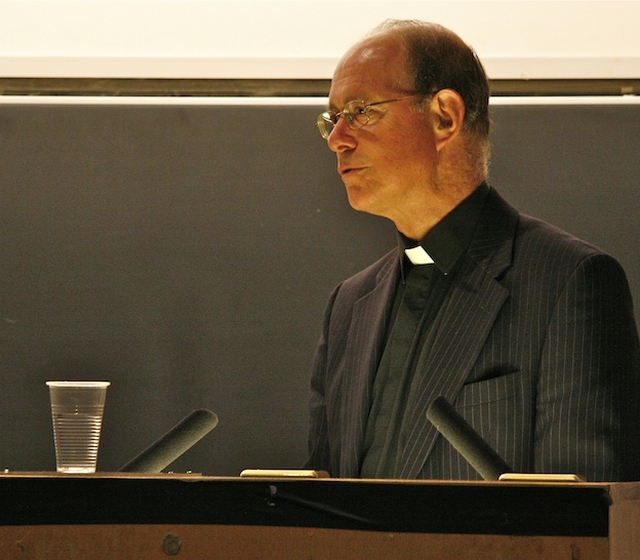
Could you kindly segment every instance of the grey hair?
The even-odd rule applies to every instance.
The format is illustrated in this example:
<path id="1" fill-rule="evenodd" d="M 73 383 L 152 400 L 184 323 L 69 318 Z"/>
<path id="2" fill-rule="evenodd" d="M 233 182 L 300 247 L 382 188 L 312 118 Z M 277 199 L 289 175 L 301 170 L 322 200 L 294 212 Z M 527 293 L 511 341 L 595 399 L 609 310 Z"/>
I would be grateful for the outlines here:
<path id="1" fill-rule="evenodd" d="M 395 34 L 402 41 L 408 51 L 407 61 L 408 69 L 414 76 L 416 92 L 427 95 L 435 90 L 449 88 L 459 93 L 465 104 L 465 115 L 463 127 L 474 135 L 487 146 L 487 155 L 490 123 L 488 106 L 490 93 L 489 81 L 483 66 L 474 50 L 461 39 L 457 34 L 438 24 L 413 20 L 387 20 L 373 30 L 371 35 L 384 34 Z"/>

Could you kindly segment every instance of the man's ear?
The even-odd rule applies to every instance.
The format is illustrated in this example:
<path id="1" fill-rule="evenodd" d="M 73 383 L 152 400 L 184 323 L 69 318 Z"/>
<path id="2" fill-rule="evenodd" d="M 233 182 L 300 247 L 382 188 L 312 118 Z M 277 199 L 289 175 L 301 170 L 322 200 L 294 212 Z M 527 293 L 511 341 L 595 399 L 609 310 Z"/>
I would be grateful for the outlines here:
<path id="1" fill-rule="evenodd" d="M 454 90 L 450 89 L 444 89 L 437 92 L 431 102 L 432 113 L 434 116 L 434 129 L 436 144 L 436 149 L 439 151 L 459 134 L 462 128 L 465 112 L 465 104 L 460 94 Z"/>

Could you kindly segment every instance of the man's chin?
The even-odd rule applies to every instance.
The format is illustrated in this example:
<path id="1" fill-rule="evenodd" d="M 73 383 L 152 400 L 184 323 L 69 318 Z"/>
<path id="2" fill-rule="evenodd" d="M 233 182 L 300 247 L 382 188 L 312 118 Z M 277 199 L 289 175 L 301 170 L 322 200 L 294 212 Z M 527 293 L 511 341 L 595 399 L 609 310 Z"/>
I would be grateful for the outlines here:
<path id="1" fill-rule="evenodd" d="M 362 191 L 359 187 L 346 185 L 345 184 L 347 197 L 350 205 L 353 209 L 360 211 L 365 211 L 363 207 L 366 206 L 365 201 L 366 197 Z"/>
<path id="2" fill-rule="evenodd" d="M 355 187 L 347 187 L 346 191 L 349 203 L 354 210 L 377 215 L 374 208 L 373 202 L 366 192 L 359 188 Z"/>

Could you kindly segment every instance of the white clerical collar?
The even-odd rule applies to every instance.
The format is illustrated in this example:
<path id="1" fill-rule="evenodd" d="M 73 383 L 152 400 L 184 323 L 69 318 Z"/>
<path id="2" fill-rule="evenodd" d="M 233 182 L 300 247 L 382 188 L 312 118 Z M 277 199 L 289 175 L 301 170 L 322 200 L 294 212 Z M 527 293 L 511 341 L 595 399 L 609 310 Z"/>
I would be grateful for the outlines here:
<path id="1" fill-rule="evenodd" d="M 404 250 L 405 254 L 413 265 L 422 265 L 433 264 L 434 261 L 430 255 L 426 251 L 422 246 L 418 245 L 418 246 Z"/>

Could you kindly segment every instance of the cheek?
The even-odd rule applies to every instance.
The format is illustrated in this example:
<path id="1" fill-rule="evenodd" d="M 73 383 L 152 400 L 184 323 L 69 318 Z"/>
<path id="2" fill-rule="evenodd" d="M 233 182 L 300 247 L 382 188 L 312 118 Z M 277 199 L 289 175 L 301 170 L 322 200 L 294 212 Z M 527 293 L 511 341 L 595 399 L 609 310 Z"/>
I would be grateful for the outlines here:
<path id="1" fill-rule="evenodd" d="M 395 139 L 387 153 L 388 166 L 401 175 L 423 175 L 430 172 L 433 167 L 435 159 L 435 153 L 432 145 L 424 141 L 424 137 L 411 137 L 404 136 Z"/>

